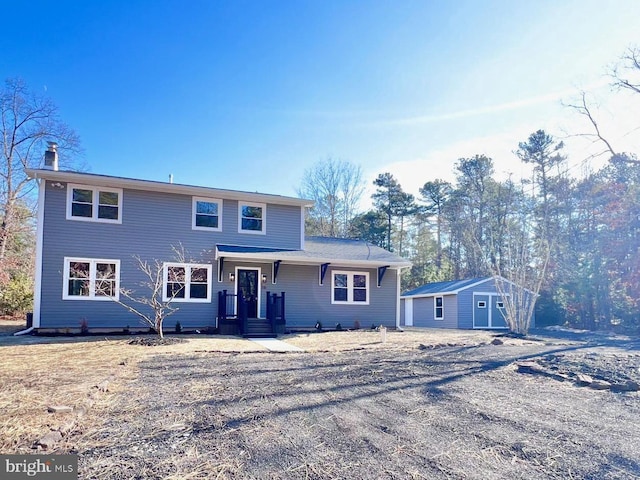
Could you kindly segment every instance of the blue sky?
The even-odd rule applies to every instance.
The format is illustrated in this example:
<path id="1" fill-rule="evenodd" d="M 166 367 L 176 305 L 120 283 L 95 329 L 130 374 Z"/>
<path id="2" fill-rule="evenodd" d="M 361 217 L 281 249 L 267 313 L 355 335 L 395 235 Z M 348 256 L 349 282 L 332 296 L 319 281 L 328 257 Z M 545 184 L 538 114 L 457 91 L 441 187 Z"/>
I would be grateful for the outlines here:
<path id="1" fill-rule="evenodd" d="M 332 1 L 103 1 L 99 2 L 59 1 L 2 2 L 3 28 L 0 32 L 0 77 L 23 77 L 34 91 L 45 92 L 59 105 L 61 117 L 81 135 L 85 161 L 94 173 L 167 181 L 172 173 L 176 182 L 294 196 L 305 169 L 330 156 L 362 165 L 369 184 L 377 174 L 390 170 L 412 194 L 429 179 L 451 178 L 455 159 L 481 152 L 494 158 L 498 172 L 522 173 L 513 150 L 539 127 L 559 137 L 589 129 L 559 101 L 569 101 L 579 88 L 586 88 L 597 102 L 606 133 L 629 149 L 639 145 L 635 131 L 640 123 L 623 95 L 611 96 L 604 74 L 630 44 L 640 45 L 640 1 Z M 568 151 L 575 166 L 583 166 L 591 147 L 569 137 Z"/>

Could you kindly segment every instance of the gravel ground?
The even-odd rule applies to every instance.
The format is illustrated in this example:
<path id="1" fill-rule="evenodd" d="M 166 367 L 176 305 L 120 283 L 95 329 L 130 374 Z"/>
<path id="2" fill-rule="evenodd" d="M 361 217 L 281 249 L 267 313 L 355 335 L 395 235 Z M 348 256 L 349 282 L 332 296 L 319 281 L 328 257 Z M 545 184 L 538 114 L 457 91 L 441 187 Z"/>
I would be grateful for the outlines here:
<path id="1" fill-rule="evenodd" d="M 443 346 L 428 349 L 364 350 L 315 353 L 222 353 L 206 352 L 188 355 L 157 355 L 140 364 L 140 376 L 129 384 L 112 415 L 100 429 L 80 434 L 74 439 L 80 458 L 81 478 L 137 479 L 148 478 L 253 478 L 446 479 L 619 479 L 640 478 L 640 394 L 593 390 L 544 376 L 516 373 L 515 360 L 532 359 L 551 368 L 640 382 L 640 351 L 635 343 L 603 344 L 569 341 L 544 341 L 513 345 Z"/>

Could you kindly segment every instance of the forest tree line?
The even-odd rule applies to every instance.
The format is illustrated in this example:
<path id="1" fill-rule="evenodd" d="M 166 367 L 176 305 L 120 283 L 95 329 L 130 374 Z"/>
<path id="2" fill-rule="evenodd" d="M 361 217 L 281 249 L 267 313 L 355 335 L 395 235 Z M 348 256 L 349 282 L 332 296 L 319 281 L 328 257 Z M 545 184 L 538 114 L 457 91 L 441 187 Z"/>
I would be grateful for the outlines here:
<path id="1" fill-rule="evenodd" d="M 617 328 L 639 331 L 640 327 L 640 163 L 635 152 L 619 152 L 602 131 L 586 94 L 582 93 L 579 102 L 569 106 L 588 119 L 592 131 L 580 134 L 603 146 L 602 153 L 608 160 L 603 167 L 577 177 L 570 169 L 563 142 L 540 129 L 514 146 L 514 154 L 531 169 L 529 178 L 498 180 L 492 158 L 482 154 L 456 160 L 453 169 L 455 181 L 451 182 L 439 178 L 427 179 L 416 195 L 406 192 L 390 172 L 381 173 L 375 180 L 371 209 L 357 213 L 355 206 L 362 197 L 365 187 L 361 168 L 343 160 L 328 159 L 307 170 L 298 194 L 316 201 L 316 206 L 307 217 L 306 234 L 363 239 L 411 260 L 413 267 L 403 273 L 402 291 L 430 282 L 501 275 L 539 293 L 536 309 L 537 324 L 564 324 L 584 329 Z M 612 87 L 640 95 L 640 49 L 630 48 L 612 74 Z"/>

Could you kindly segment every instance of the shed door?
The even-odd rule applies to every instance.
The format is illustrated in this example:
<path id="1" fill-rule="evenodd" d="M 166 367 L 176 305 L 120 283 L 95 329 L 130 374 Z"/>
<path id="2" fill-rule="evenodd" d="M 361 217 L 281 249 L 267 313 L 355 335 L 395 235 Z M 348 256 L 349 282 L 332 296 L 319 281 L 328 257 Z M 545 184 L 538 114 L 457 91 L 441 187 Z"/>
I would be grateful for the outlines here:
<path id="1" fill-rule="evenodd" d="M 405 306 L 404 312 L 405 326 L 413 326 L 413 300 L 412 298 L 408 298 L 404 300 L 404 308 Z"/>
<path id="2" fill-rule="evenodd" d="M 474 321 L 474 328 L 489 328 L 489 318 L 490 304 L 489 306 L 490 299 L 489 295 L 475 295 L 474 293 L 473 298 L 474 306 L 473 304 L 474 313 L 473 317 Z"/>
<path id="3" fill-rule="evenodd" d="M 506 328 L 507 326 L 505 318 L 505 313 L 504 304 L 502 298 L 498 296 L 492 296 L 492 301 L 491 328 Z"/>

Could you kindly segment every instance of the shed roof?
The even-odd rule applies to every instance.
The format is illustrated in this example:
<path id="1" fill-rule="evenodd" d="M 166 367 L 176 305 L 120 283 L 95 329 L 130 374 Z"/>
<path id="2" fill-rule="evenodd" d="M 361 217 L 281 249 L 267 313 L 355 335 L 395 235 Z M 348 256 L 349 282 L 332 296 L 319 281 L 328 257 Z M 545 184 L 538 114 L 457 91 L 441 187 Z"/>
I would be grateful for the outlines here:
<path id="1" fill-rule="evenodd" d="M 421 296 L 427 296 L 441 294 L 456 294 L 460 291 L 470 287 L 474 285 L 479 284 L 492 279 L 492 277 L 480 277 L 480 278 L 428 283 L 417 288 L 406 292 L 402 294 L 402 297 Z"/>

